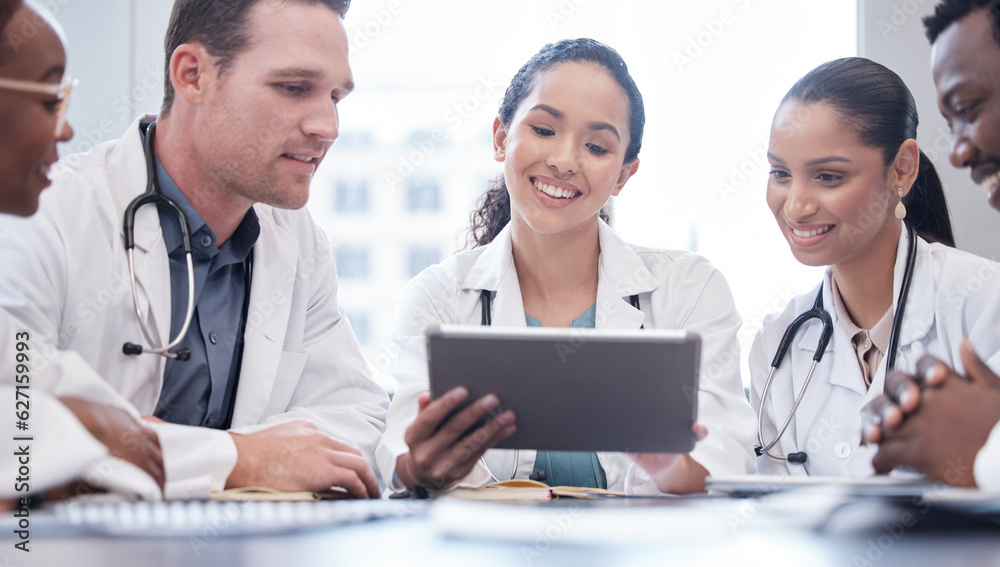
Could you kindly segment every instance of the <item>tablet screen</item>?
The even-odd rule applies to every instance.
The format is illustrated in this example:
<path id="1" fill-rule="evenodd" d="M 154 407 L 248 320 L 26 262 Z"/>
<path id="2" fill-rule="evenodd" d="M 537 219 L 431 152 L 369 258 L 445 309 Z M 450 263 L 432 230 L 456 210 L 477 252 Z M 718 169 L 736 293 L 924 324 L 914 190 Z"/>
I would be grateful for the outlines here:
<path id="1" fill-rule="evenodd" d="M 677 331 L 561 328 L 523 329 L 486 327 L 444 326 L 427 331 L 430 391 L 433 399 L 459 385 L 470 390 L 469 403 L 491 392 L 501 399 L 495 415 L 510 408 L 517 416 L 517 432 L 499 443 L 496 448 L 545 450 L 662 453 L 688 453 L 695 445 L 691 426 L 696 417 L 700 340 L 696 334 Z"/>

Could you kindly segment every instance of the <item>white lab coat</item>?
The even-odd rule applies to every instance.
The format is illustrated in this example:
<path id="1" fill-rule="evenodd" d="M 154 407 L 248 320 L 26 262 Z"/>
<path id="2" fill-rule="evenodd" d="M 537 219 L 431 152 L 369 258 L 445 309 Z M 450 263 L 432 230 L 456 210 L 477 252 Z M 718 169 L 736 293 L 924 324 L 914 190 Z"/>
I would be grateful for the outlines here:
<path id="1" fill-rule="evenodd" d="M 126 496 L 154 500 L 162 498 L 159 487 L 149 475 L 132 464 L 110 455 L 108 449 L 90 434 L 69 410 L 43 389 L 43 385 L 66 376 L 81 375 L 87 364 L 76 352 L 58 350 L 8 313 L 0 311 L 0 345 L 7 345 L 0 353 L 0 365 L 11 370 L 0 377 L 0 477 L 13 479 L 22 477 L 20 452 L 28 451 L 29 481 L 7 483 L 0 486 L 0 500 L 17 499 L 63 485 L 75 479 L 85 479 L 90 485 Z M 104 402 L 126 407 L 138 421 L 141 417 L 116 392 L 110 392 Z M 88 391 L 77 390 L 76 395 L 98 399 L 105 388 L 97 387 Z M 22 343 L 26 348 L 17 351 L 18 343 Z M 27 358 L 17 359 L 19 353 Z"/>
<path id="2" fill-rule="evenodd" d="M 744 396 L 739 373 L 739 346 L 735 335 L 741 324 L 729 287 L 720 273 L 703 258 L 691 253 L 648 249 L 627 244 L 602 221 L 599 230 L 600 255 L 596 318 L 596 328 L 649 328 L 682 329 L 698 333 L 703 338 L 697 420 L 708 428 L 708 436 L 696 446 L 690 455 L 713 475 L 753 473 L 753 413 Z M 409 450 L 403 436 L 417 414 L 417 397 L 428 388 L 425 331 L 429 325 L 450 324 L 481 325 L 480 290 L 495 290 L 492 317 L 493 326 L 526 327 L 520 288 L 513 262 L 510 229 L 508 225 L 490 245 L 463 252 L 419 274 L 402 292 L 396 311 L 394 334 L 398 351 L 390 371 L 400 384 L 388 413 L 385 433 L 376 453 L 383 478 L 392 492 L 405 491 L 394 471 L 397 457 Z M 598 453 L 610 489 L 641 493 L 657 491 L 650 478 L 624 453 Z M 514 450 L 491 450 L 485 455 L 493 473 L 506 481 L 514 466 Z M 525 478 L 533 472 L 535 451 L 523 450 L 519 452 L 516 478 Z M 478 464 L 459 486 L 477 486 L 492 481 L 485 467 Z M 629 305 L 629 297 L 638 293 L 641 311 Z"/>
<path id="3" fill-rule="evenodd" d="M 911 373 L 922 354 L 932 354 L 962 372 L 959 349 L 962 339 L 969 336 L 984 361 L 995 370 L 1000 368 L 1000 264 L 939 244 L 930 244 L 919 237 L 913 276 L 901 329 L 895 369 Z M 831 317 L 834 329 L 832 339 L 786 432 L 772 451 L 786 455 L 797 450 L 808 453 L 805 466 L 776 460 L 764 455 L 758 458 L 758 471 L 764 474 L 821 475 L 864 477 L 875 473 L 870 461 L 878 448 L 862 444 L 862 406 L 884 392 L 886 357 L 884 356 L 867 392 L 852 342 L 840 324 L 832 300 L 830 269 L 823 280 L 824 307 Z M 764 440 L 769 443 L 787 415 L 806 377 L 823 326 L 814 318 L 800 328 L 778 370 L 774 373 L 763 417 Z M 795 317 L 811 308 L 820 286 L 792 300 L 781 314 L 767 317 L 752 346 L 749 361 L 751 376 L 751 404 L 759 411 L 761 392 L 782 335 Z M 897 247 L 893 283 L 895 307 L 906 262 L 908 236 L 904 230 Z"/>
<path id="4" fill-rule="evenodd" d="M 13 386 L 1 385 L 0 391 L 0 444 L 0 477 L 8 481 L 0 484 L 0 500 L 15 500 L 81 479 L 93 487 L 103 489 L 130 497 L 138 497 L 148 500 L 159 500 L 162 496 L 155 480 L 133 464 L 110 455 L 108 448 L 91 435 L 70 410 L 44 390 L 30 388 L 22 390 L 19 398 Z M 24 406 L 15 406 L 15 400 L 27 402 L 29 417 L 24 430 L 15 426 L 22 421 L 15 417 Z"/>
<path id="5" fill-rule="evenodd" d="M 50 353 L 54 364 L 36 372 L 34 383 L 59 395 L 78 395 L 110 403 L 125 403 L 144 416 L 153 413 L 161 391 L 165 358 L 153 355 L 127 356 L 121 352 L 124 342 L 143 342 L 133 307 L 123 240 L 122 215 L 127 204 L 145 189 L 147 176 L 138 125 L 156 118 L 146 115 L 134 121 L 121 140 L 102 144 L 85 154 L 67 158 L 55 176 L 52 188 L 42 194 L 40 211 L 30 219 L 0 218 L 0 306 L 30 327 L 42 342 L 51 342 L 70 354 Z M 336 295 L 338 285 L 329 242 L 305 210 L 283 210 L 256 204 L 261 233 L 254 247 L 254 263 L 244 355 L 232 423 L 234 432 L 248 432 L 297 418 L 309 419 L 330 436 L 357 447 L 373 465 L 373 451 L 381 433 L 388 399 L 384 391 L 371 379 L 359 345 Z M 236 449 L 228 432 L 169 424 L 157 427 L 165 461 L 168 498 L 204 497 L 223 486 L 236 461 Z M 135 218 L 135 266 L 140 307 L 154 341 L 163 345 L 169 338 L 171 296 L 168 259 L 155 206 L 141 208 Z M 83 360 L 85 364 L 62 364 L 66 356 Z"/>

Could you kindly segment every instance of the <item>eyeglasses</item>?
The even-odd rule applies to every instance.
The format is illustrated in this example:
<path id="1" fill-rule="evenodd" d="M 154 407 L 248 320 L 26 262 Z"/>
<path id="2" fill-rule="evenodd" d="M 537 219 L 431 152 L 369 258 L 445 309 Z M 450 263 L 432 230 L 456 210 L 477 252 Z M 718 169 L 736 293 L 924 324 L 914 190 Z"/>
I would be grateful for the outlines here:
<path id="1" fill-rule="evenodd" d="M 58 138 L 62 132 L 66 122 L 66 116 L 73 89 L 78 81 L 66 76 L 59 85 L 50 83 L 0 78 L 0 89 L 4 89 L 23 92 L 52 95 L 57 97 L 56 122 L 54 136 Z"/>

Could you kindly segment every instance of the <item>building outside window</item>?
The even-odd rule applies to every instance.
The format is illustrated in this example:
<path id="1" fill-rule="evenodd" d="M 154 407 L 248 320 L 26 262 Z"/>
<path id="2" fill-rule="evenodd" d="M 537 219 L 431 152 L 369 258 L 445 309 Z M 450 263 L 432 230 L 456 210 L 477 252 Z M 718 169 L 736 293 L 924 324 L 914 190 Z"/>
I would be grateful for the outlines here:
<path id="1" fill-rule="evenodd" d="M 337 213 L 352 214 L 366 213 L 369 209 L 368 196 L 368 185 L 365 180 L 351 179 L 337 180 L 335 191 L 335 209 Z"/>

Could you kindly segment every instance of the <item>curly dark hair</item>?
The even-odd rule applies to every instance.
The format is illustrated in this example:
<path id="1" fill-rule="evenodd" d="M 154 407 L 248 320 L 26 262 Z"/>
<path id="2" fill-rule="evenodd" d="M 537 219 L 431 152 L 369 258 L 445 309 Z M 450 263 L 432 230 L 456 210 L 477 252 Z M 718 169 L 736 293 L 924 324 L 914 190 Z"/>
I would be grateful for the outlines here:
<path id="1" fill-rule="evenodd" d="M 645 118 L 643 99 L 621 56 L 612 48 L 592 39 L 581 38 L 560 41 L 546 45 L 522 66 L 511 81 L 500 104 L 498 115 L 503 127 L 509 127 L 518 107 L 531 91 L 539 74 L 557 63 L 580 61 L 594 63 L 606 69 L 624 91 L 628 100 L 630 140 L 625 153 L 624 163 L 628 163 L 636 159 L 641 147 Z M 472 212 L 469 242 L 471 247 L 486 245 L 494 239 L 510 220 L 510 201 L 503 175 L 489 182 L 487 190 L 479 200 L 477 208 Z M 601 210 L 601 218 L 608 222 L 612 219 L 608 210 Z"/>
<path id="2" fill-rule="evenodd" d="M 941 33 L 955 22 L 978 10 L 988 10 L 992 23 L 994 38 L 1000 48 L 1000 0 L 945 0 L 936 6 L 933 14 L 923 19 L 926 35 L 931 44 L 935 42 Z"/>

